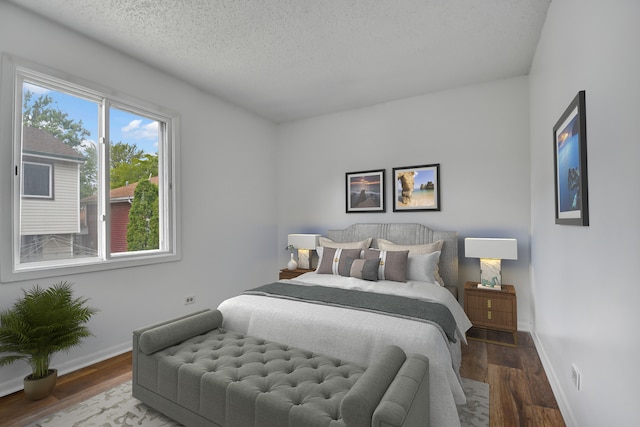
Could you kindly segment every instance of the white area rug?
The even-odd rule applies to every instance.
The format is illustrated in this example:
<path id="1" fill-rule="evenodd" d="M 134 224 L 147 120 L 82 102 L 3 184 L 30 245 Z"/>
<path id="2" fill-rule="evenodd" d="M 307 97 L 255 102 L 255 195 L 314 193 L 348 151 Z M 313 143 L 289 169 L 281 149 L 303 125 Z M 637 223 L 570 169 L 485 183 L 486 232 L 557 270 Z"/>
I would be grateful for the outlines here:
<path id="1" fill-rule="evenodd" d="M 114 388 L 78 404 L 41 420 L 27 427 L 170 427 L 181 427 L 181 425 L 150 408 L 131 396 L 131 382 L 129 381 Z M 463 386 L 468 399 L 468 403 L 458 408 L 460 416 L 462 427 L 489 427 L 489 385 L 468 379 L 463 379 Z"/>

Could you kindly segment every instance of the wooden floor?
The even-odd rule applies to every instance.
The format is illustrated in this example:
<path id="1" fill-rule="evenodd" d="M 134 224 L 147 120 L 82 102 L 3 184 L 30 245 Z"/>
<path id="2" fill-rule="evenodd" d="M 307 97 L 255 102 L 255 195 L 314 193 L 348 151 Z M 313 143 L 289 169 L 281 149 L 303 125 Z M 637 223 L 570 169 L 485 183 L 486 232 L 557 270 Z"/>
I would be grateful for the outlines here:
<path id="1" fill-rule="evenodd" d="M 132 362 L 131 353 L 129 352 L 119 356 L 63 376 L 59 377 L 53 393 L 47 398 L 37 401 L 26 400 L 22 391 L 0 398 L 0 427 L 23 427 L 42 418 L 87 399 L 131 379 L 131 366 Z"/>
<path id="2" fill-rule="evenodd" d="M 469 345 L 462 347 L 462 357 L 461 376 L 490 384 L 490 427 L 565 427 L 564 422 L 531 336 L 524 332 L 518 332 L 518 347 L 511 347 L 469 340 Z"/>
<path id="3" fill-rule="evenodd" d="M 514 348 L 470 340 L 468 346 L 463 345 L 461 373 L 463 377 L 490 383 L 490 415 L 491 427 L 544 427 L 561 427 L 565 425 L 543 369 L 536 350 L 528 333 L 519 332 L 519 346 Z M 120 356 L 60 377 L 52 395 L 45 399 L 34 402 L 26 400 L 22 391 L 0 398 L 0 427 L 23 427 L 45 416 L 82 401 L 131 379 L 131 352 Z"/>

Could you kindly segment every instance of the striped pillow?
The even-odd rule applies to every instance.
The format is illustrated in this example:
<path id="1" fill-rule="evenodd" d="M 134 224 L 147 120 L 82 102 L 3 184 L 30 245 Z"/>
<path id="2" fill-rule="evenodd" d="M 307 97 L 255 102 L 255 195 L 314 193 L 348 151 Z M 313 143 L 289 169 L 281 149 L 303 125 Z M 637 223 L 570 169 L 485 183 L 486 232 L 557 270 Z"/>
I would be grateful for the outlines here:
<path id="1" fill-rule="evenodd" d="M 406 282 L 408 257 L 409 251 L 407 251 L 364 250 L 364 259 L 379 259 L 378 278 L 380 280 L 387 280 L 401 282 Z"/>
<path id="2" fill-rule="evenodd" d="M 340 275 L 344 276 L 357 278 L 370 281 L 378 281 L 378 271 L 379 261 L 376 259 L 371 259 L 367 260 L 363 259 L 347 259 L 344 264 L 344 268 L 340 270 Z"/>
<path id="3" fill-rule="evenodd" d="M 322 253 L 322 257 L 316 272 L 319 274 L 329 274 L 340 275 L 340 270 L 345 271 L 346 265 L 350 260 L 360 258 L 361 249 L 348 249 L 324 247 Z"/>

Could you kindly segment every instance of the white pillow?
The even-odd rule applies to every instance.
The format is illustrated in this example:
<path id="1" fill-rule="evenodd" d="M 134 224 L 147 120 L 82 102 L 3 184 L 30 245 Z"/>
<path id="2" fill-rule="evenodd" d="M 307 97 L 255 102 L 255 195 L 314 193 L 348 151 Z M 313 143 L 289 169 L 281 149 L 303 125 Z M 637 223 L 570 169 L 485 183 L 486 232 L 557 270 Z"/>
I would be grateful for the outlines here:
<path id="1" fill-rule="evenodd" d="M 405 250 L 409 250 L 409 255 L 425 254 L 437 251 L 441 251 L 444 244 L 444 240 L 439 240 L 435 242 L 428 244 L 405 245 L 401 244 L 396 244 L 387 240 L 381 239 L 377 239 L 378 246 L 381 250 L 396 251 Z"/>
<path id="2" fill-rule="evenodd" d="M 369 248 L 372 240 L 372 238 L 369 238 L 362 241 L 354 242 L 345 242 L 343 243 L 339 242 L 335 242 L 330 239 L 323 237 L 319 237 L 319 245 L 324 247 L 340 249 L 365 249 Z"/>
<path id="3" fill-rule="evenodd" d="M 410 255 L 408 256 L 407 271 L 407 280 L 411 280 L 434 283 L 438 283 L 436 276 L 440 254 L 441 254 L 440 250 L 426 254 Z"/>
<path id="4" fill-rule="evenodd" d="M 379 249 L 390 251 L 398 251 L 409 250 L 409 256 L 432 253 L 436 251 L 441 251 L 444 244 L 444 240 L 439 240 L 435 242 L 428 244 L 405 245 L 401 244 L 395 244 L 387 240 L 379 239 L 377 241 Z M 436 264 L 435 276 L 436 282 L 443 286 L 445 285 L 443 280 L 439 274 L 439 266 Z"/>

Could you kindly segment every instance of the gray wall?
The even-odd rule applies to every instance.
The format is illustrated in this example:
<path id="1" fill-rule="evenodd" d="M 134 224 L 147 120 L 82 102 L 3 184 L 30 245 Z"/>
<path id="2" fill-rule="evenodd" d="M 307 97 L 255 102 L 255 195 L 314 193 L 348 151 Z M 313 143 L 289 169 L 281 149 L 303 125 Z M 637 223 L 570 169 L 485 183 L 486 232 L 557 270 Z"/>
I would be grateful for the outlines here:
<path id="1" fill-rule="evenodd" d="M 637 407 L 640 349 L 637 338 L 637 326 L 640 322 L 638 273 L 640 226 L 638 219 L 640 200 L 638 196 L 640 145 L 638 141 L 638 119 L 640 115 L 640 57 L 638 43 L 640 39 L 640 2 L 633 0 L 614 0 L 605 2 L 572 0 L 554 0 L 551 4 L 530 75 L 531 122 L 532 290 L 535 303 L 535 330 L 542 356 L 569 425 L 589 427 L 638 425 Z M 560 226 L 554 224 L 554 200 L 552 127 L 579 90 L 585 89 L 586 93 L 590 227 Z M 571 364 L 575 364 L 582 373 L 582 389 L 578 392 L 571 383 Z"/>
<path id="2" fill-rule="evenodd" d="M 95 335 L 78 348 L 54 358 L 53 365 L 64 372 L 126 350 L 131 344 L 131 331 L 136 327 L 201 308 L 214 306 L 243 289 L 277 276 L 275 185 L 275 125 L 203 93 L 186 84 L 59 26 L 46 21 L 4 2 L 0 2 L 0 51 L 25 58 L 168 108 L 181 113 L 181 174 L 179 179 L 182 216 L 182 261 L 150 266 L 39 280 L 43 287 L 62 279 L 74 282 L 77 294 L 90 298 L 90 303 L 101 310 L 90 323 L 89 327 Z M 29 370 L 25 363 L 0 368 L 0 394 L 22 388 L 22 378 Z M 30 288 L 34 282 L 0 284 L 0 309 L 8 308 L 21 293 L 21 288 Z M 0 130 L 0 144 L 12 144 L 6 130 Z M 8 173 L 0 174 L 0 186 L 10 189 Z M 185 295 L 196 295 L 195 305 L 183 306 Z M 2 242 L 1 256 L 8 256 L 6 242 Z M 10 218 L 0 218 L 4 227 Z M 13 95 L 2 92 L 1 97 Z"/>
<path id="3" fill-rule="evenodd" d="M 513 237 L 518 239 L 519 260 L 503 262 L 503 280 L 516 286 L 518 296 L 519 326 L 530 331 L 532 318 L 529 276 L 529 173 L 528 78 L 521 77 L 447 91 L 280 125 L 278 132 L 278 210 L 280 265 L 284 267 L 287 261 L 286 238 L 288 233 L 311 232 L 325 233 L 327 229 L 342 228 L 355 222 L 417 222 L 442 230 L 457 230 L 459 234 L 460 266 L 460 289 L 466 280 L 479 279 L 479 259 L 464 259 L 463 237 Z M 392 212 L 392 168 L 440 163 L 442 211 L 412 212 Z M 345 213 L 345 173 L 374 169 L 387 169 L 387 213 Z"/>

